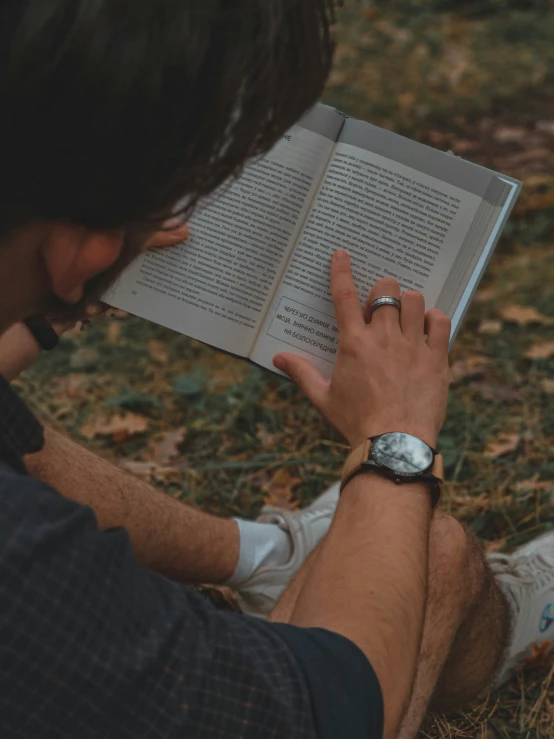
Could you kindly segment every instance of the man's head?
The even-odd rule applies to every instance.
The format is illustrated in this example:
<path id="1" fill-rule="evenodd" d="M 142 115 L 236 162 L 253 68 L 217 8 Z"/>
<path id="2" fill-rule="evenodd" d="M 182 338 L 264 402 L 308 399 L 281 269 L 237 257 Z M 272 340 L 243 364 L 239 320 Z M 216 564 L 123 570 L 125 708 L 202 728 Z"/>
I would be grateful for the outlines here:
<path id="1" fill-rule="evenodd" d="M 14 301 L 25 305 L 25 311 L 43 310 L 56 299 L 63 305 L 78 303 L 91 278 L 129 262 L 151 231 L 170 214 L 176 202 L 184 202 L 183 213 L 190 212 L 198 200 L 238 171 L 248 158 L 266 151 L 293 122 L 317 100 L 329 70 L 332 50 L 328 30 L 334 0 L 50 0 L 3 0 L 0 6 L 0 160 L 4 184 L 0 201 L 0 290 L 2 297 L 0 328 L 17 318 Z"/>

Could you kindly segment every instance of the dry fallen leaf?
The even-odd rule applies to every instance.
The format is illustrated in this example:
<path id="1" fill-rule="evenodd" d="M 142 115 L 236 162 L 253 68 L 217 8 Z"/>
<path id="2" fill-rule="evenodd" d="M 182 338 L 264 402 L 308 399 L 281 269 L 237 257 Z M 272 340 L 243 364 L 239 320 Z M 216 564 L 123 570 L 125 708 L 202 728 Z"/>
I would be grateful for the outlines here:
<path id="1" fill-rule="evenodd" d="M 526 128 L 518 127 L 506 127 L 499 127 L 493 134 L 493 138 L 500 143 L 516 143 L 528 137 L 529 133 Z"/>
<path id="2" fill-rule="evenodd" d="M 340 87 L 344 85 L 347 81 L 347 77 L 346 73 L 338 70 L 333 70 L 327 79 L 327 87 Z"/>
<path id="3" fill-rule="evenodd" d="M 149 474 L 155 470 L 156 466 L 153 462 L 149 462 L 132 460 L 121 459 L 117 464 L 118 467 L 139 476 Z"/>
<path id="4" fill-rule="evenodd" d="M 489 301 L 494 299 L 497 295 L 497 289 L 493 286 L 487 286 L 489 287 L 482 288 L 477 291 L 473 299 L 473 302 L 479 304 L 485 303 Z"/>
<path id="5" fill-rule="evenodd" d="M 256 430 L 258 439 L 263 446 L 270 449 L 275 447 L 276 435 L 268 431 L 264 424 L 257 424 Z"/>
<path id="6" fill-rule="evenodd" d="M 550 357 L 554 355 L 554 340 L 549 342 L 544 342 L 538 343 L 532 346 L 524 355 L 526 358 L 533 359 L 545 359 Z"/>
<path id="7" fill-rule="evenodd" d="M 500 739 L 499 735 L 495 728 L 492 724 L 487 724 L 482 730 L 480 736 L 479 734 L 479 739 Z"/>
<path id="8" fill-rule="evenodd" d="M 416 97 L 413 92 L 407 91 L 397 95 L 397 102 L 400 108 L 406 110 L 410 110 L 413 108 L 416 101 Z"/>
<path id="9" fill-rule="evenodd" d="M 81 429 L 81 434 L 88 439 L 92 439 L 99 436 L 111 436 L 116 443 L 121 443 L 131 436 L 146 431 L 149 425 L 148 419 L 133 413 L 120 414 L 110 417 L 105 415 L 91 421 Z"/>
<path id="10" fill-rule="evenodd" d="M 538 121 L 535 126 L 536 130 L 543 133 L 554 135 L 554 121 Z"/>
<path id="11" fill-rule="evenodd" d="M 148 342 L 148 351 L 152 359 L 158 362 L 162 363 L 166 363 L 168 360 L 168 355 L 163 342 L 159 340 L 153 339 Z"/>
<path id="12" fill-rule="evenodd" d="M 90 376 L 83 373 L 71 373 L 63 377 L 56 378 L 56 383 L 59 383 L 60 391 L 60 398 L 62 395 L 66 398 L 79 398 L 83 396 L 84 390 L 90 381 Z"/>
<path id="13" fill-rule="evenodd" d="M 499 333 L 502 327 L 502 323 L 497 320 L 483 320 L 480 324 L 478 328 L 478 333 L 488 335 L 494 335 Z"/>
<path id="14" fill-rule="evenodd" d="M 521 401 L 521 392 L 517 389 L 510 386 L 507 386 L 484 382 L 472 383 L 471 387 L 480 393 L 484 399 L 493 401 L 496 400 L 508 403 L 513 403 Z"/>
<path id="15" fill-rule="evenodd" d="M 467 45 L 460 44 L 450 40 L 444 47 L 444 61 L 447 71 L 446 75 L 449 82 L 452 87 L 458 86 L 467 71 L 472 65 L 472 56 Z"/>
<path id="16" fill-rule="evenodd" d="M 262 488 L 266 494 L 264 500 L 266 504 L 287 510 L 295 510 L 298 506 L 298 501 L 294 500 L 294 489 L 301 483 L 301 479 L 293 476 L 287 468 L 278 470 L 274 473 L 270 481 Z"/>
<path id="17" fill-rule="evenodd" d="M 529 150 L 525 150 L 511 156 L 497 159 L 495 166 L 499 166 L 506 169 L 516 168 L 532 162 L 548 163 L 553 153 L 548 149 L 544 147 L 538 148 Z"/>
<path id="18" fill-rule="evenodd" d="M 533 479 L 527 479 L 529 480 L 524 480 L 517 483 L 513 486 L 516 492 L 523 492 L 527 491 L 540 492 L 553 488 L 554 488 L 554 481 L 549 481 Z"/>
<path id="19" fill-rule="evenodd" d="M 53 417 L 58 420 L 66 417 L 71 414 L 75 409 L 71 406 L 63 406 L 54 411 Z"/>
<path id="20" fill-rule="evenodd" d="M 156 461 L 161 465 L 169 465 L 180 453 L 178 447 L 184 441 L 186 434 L 186 429 L 183 427 L 176 430 L 164 432 L 157 440 L 152 443 L 153 454 Z"/>
<path id="21" fill-rule="evenodd" d="M 71 369 L 81 370 L 94 369 L 97 365 L 100 357 L 98 350 L 91 347 L 82 346 L 72 353 L 69 364 L 70 364 Z"/>
<path id="22" fill-rule="evenodd" d="M 552 645 L 552 641 L 546 641 L 542 643 L 533 645 L 531 655 L 525 659 L 523 665 L 524 669 L 528 669 L 533 670 L 548 667 L 554 663 L 554 653 L 551 652 Z"/>
<path id="23" fill-rule="evenodd" d="M 456 383 L 464 379 L 475 377 L 481 375 L 486 369 L 489 361 L 488 358 L 481 355 L 470 355 L 453 363 L 450 367 L 452 383 Z"/>
<path id="24" fill-rule="evenodd" d="M 484 452 L 484 456 L 491 458 L 495 458 L 502 455 L 517 449 L 520 441 L 520 434 L 500 434 L 499 436 L 490 440 L 489 441 Z"/>
<path id="25" fill-rule="evenodd" d="M 549 325 L 554 324 L 554 319 L 541 314 L 532 307 L 513 305 L 502 308 L 501 315 L 505 320 L 514 322 L 521 326 L 525 326 L 532 323 L 537 323 L 545 325 Z"/>
<path id="26" fill-rule="evenodd" d="M 113 321 L 113 320 L 109 323 L 106 335 L 106 340 L 108 344 L 112 345 L 117 344 L 120 335 L 121 329 L 121 323 L 118 321 Z"/>
<path id="27" fill-rule="evenodd" d="M 492 553 L 498 552 L 505 546 L 506 542 L 506 537 L 497 540 L 485 542 L 484 548 L 487 554 Z"/>
<path id="28" fill-rule="evenodd" d="M 546 378 L 541 381 L 541 386 L 544 392 L 548 394 L 554 394 L 554 379 Z"/>
<path id="29" fill-rule="evenodd" d="M 212 603 L 219 609 L 224 610 L 228 610 L 240 613 L 242 612 L 234 591 L 227 586 L 203 585 L 199 585 L 200 589 L 208 595 Z"/>
<path id="30" fill-rule="evenodd" d="M 463 156 L 472 152 L 479 148 L 478 142 L 470 140 L 464 139 L 457 139 L 452 146 L 454 153 L 460 156 Z"/>
<path id="31" fill-rule="evenodd" d="M 426 134 L 429 141 L 433 146 L 439 148 L 439 147 L 446 148 L 449 144 L 450 139 L 450 135 L 446 132 L 442 130 L 436 129 L 429 129 Z"/>

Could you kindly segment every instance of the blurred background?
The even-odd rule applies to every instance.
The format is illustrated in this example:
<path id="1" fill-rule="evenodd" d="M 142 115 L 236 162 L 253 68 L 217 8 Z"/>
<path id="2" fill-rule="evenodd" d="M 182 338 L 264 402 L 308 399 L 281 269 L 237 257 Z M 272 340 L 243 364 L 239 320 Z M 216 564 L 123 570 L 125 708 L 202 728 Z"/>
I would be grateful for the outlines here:
<path id="1" fill-rule="evenodd" d="M 462 520 L 481 538 L 487 551 L 507 551 L 554 526 L 554 2 L 550 0 L 377 0 L 346 3 L 337 25 L 338 49 L 324 100 L 350 114 L 524 180 L 524 191 L 475 299 L 451 356 L 453 380 L 448 418 L 439 444 L 445 458 L 448 483 L 443 505 Z M 341 439 L 315 412 L 290 382 L 153 324 L 118 312 L 95 320 L 84 332 L 74 331 L 64 337 L 58 350 L 42 357 L 17 383 L 41 419 L 171 494 L 221 515 L 255 516 L 264 501 L 290 508 L 305 504 L 337 478 L 346 449 Z M 433 716 L 422 736 L 436 738 L 554 737 L 554 660 L 539 650 L 505 689 L 490 696 L 473 711 L 450 720 Z M 228 596 L 211 589 L 210 597 Z"/>

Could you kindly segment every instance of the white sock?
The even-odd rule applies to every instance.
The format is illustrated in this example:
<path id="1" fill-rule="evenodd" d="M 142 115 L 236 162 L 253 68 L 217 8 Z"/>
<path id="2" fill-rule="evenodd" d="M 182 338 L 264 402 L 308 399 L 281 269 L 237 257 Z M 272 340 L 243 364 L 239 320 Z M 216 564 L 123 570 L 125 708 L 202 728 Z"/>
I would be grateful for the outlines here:
<path id="1" fill-rule="evenodd" d="M 240 538 L 239 557 L 234 573 L 225 584 L 231 587 L 237 587 L 250 577 L 257 570 L 261 567 L 270 566 L 280 566 L 286 564 L 292 555 L 292 543 L 290 535 L 275 524 L 269 524 L 237 519 L 233 519 L 238 525 Z"/>

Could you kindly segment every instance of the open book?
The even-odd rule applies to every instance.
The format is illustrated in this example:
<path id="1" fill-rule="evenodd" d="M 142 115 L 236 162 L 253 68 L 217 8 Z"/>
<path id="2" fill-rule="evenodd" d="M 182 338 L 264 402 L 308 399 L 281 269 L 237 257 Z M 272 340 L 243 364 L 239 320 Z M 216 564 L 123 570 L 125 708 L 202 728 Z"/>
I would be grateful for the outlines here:
<path id="1" fill-rule="evenodd" d="M 272 369 L 272 357 L 281 350 L 304 355 L 329 377 L 336 357 L 338 334 L 329 287 L 329 271 L 332 252 L 341 247 L 349 251 L 360 298 L 365 300 L 374 282 L 382 276 L 395 276 L 403 289 L 416 288 L 424 294 L 427 308 L 438 306 L 452 318 L 453 339 L 521 187 L 519 182 L 369 124 L 349 118 L 324 105 L 317 105 L 262 158 L 249 165 L 239 179 L 219 190 L 206 205 L 201 204 L 189 221 L 189 237 L 182 245 L 150 250 L 134 262 L 103 297 L 110 304 Z"/>

